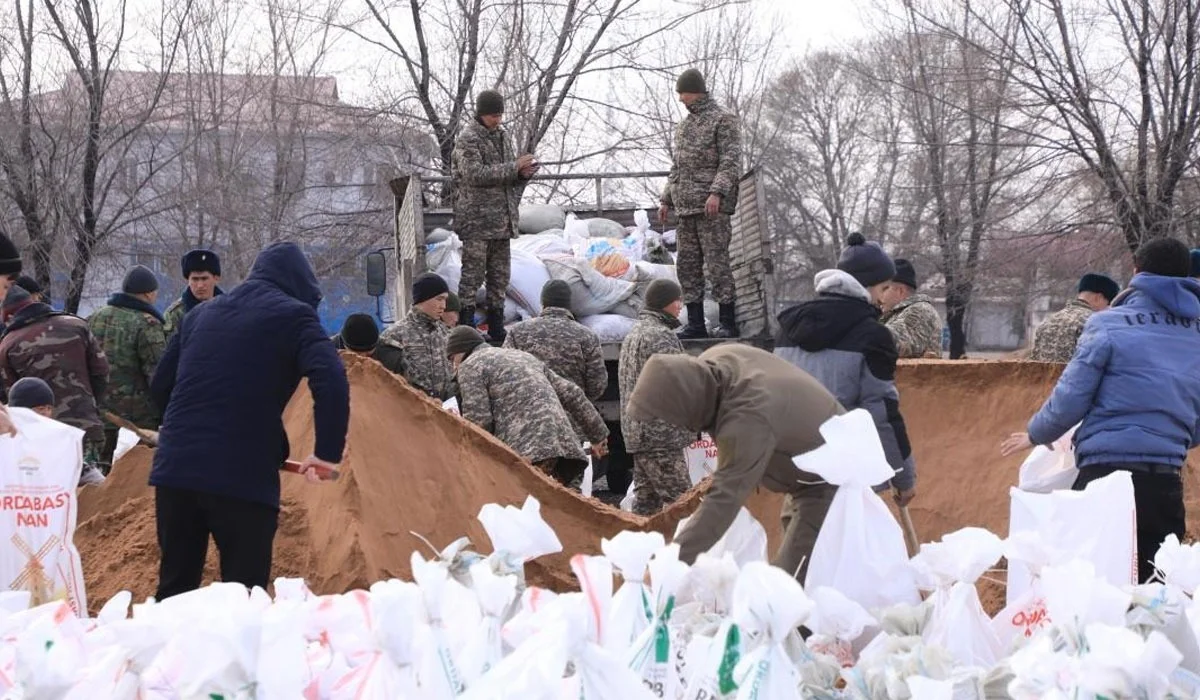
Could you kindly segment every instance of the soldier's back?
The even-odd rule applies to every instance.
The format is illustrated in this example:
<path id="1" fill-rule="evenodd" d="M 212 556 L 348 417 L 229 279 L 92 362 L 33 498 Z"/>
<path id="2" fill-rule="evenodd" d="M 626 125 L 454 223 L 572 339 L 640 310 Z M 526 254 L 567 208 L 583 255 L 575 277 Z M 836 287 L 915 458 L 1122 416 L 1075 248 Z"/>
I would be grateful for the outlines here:
<path id="1" fill-rule="evenodd" d="M 594 333 L 588 328 L 568 317 L 540 316 L 516 324 L 508 330 L 505 347 L 526 352 L 540 360 L 553 371 L 585 390 L 587 359 L 584 352 L 585 345 L 590 341 L 598 342 Z"/>
<path id="2" fill-rule="evenodd" d="M 1057 363 L 1068 363 L 1074 355 L 1079 339 L 1088 320 L 1094 312 L 1081 301 L 1075 300 L 1062 309 L 1049 316 L 1036 330 L 1033 347 L 1029 359 L 1033 361 Z"/>

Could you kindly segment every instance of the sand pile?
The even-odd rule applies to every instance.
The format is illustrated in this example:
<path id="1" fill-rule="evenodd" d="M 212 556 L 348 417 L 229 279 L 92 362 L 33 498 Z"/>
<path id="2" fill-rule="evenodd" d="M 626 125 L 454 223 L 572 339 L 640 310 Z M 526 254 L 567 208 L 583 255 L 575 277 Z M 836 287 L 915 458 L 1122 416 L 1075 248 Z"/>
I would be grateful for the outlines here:
<path id="1" fill-rule="evenodd" d="M 408 577 L 411 551 L 425 548 L 411 532 L 420 533 L 439 549 L 465 534 L 484 552 L 491 546 L 475 516 L 486 502 L 519 505 L 529 494 L 541 501 L 543 514 L 558 533 L 566 553 L 598 553 L 600 540 L 625 529 L 655 529 L 671 535 L 678 521 L 696 509 L 703 484 L 667 511 L 646 521 L 562 488 L 483 431 L 449 414 L 373 362 L 346 357 L 352 400 L 351 449 L 341 481 L 314 486 L 293 475 L 283 475 L 283 507 L 275 557 L 275 575 L 303 576 L 317 592 L 340 592 L 391 576 Z M 924 361 L 902 364 L 899 374 L 902 402 L 918 464 L 920 493 L 911 510 L 921 541 L 931 541 L 966 525 L 982 526 L 1002 535 L 1007 531 L 1010 486 L 1015 486 L 1020 458 L 1000 459 L 997 448 L 1005 435 L 1021 429 L 1050 392 L 1060 368 L 1032 363 Z M 80 499 L 81 523 L 76 539 L 81 552 L 90 600 L 101 602 L 122 588 L 131 588 L 138 598 L 152 594 L 157 577 L 158 556 L 154 529 L 153 496 L 146 483 L 151 452 L 139 447 L 118 464 L 108 484 L 84 490 Z M 284 415 L 295 459 L 308 455 L 313 441 L 311 398 L 302 386 Z M 565 554 L 532 563 L 527 573 L 531 583 L 561 589 L 574 585 Z M 780 497 L 760 490 L 750 508 L 767 529 L 772 548 L 778 543 Z M 1185 477 L 1192 534 L 1200 534 L 1200 490 L 1189 472 Z M 210 555 L 207 577 L 217 573 Z"/>

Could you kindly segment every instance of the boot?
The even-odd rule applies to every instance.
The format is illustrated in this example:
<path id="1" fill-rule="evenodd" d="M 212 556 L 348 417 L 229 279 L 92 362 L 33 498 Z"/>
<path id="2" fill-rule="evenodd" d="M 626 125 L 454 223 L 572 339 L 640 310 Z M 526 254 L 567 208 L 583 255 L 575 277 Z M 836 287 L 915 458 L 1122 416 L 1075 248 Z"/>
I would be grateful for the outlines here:
<path id="1" fill-rule="evenodd" d="M 459 325 L 463 326 L 474 327 L 475 307 L 463 305 L 460 310 L 459 321 Z"/>
<path id="2" fill-rule="evenodd" d="M 500 311 L 489 310 L 487 315 L 488 335 L 492 340 L 499 343 L 503 343 L 506 337 L 506 331 L 504 325 L 504 314 L 502 310 Z"/>
<path id="3" fill-rule="evenodd" d="M 678 334 L 679 340 L 705 339 L 709 337 L 706 326 L 703 301 L 699 302 L 694 302 L 686 304 L 688 321 L 687 326 L 682 329 Z"/>
<path id="4" fill-rule="evenodd" d="M 712 337 L 717 338 L 739 338 L 739 332 L 736 321 L 735 303 L 721 303 L 719 314 L 720 323 L 717 329 L 714 330 Z"/>

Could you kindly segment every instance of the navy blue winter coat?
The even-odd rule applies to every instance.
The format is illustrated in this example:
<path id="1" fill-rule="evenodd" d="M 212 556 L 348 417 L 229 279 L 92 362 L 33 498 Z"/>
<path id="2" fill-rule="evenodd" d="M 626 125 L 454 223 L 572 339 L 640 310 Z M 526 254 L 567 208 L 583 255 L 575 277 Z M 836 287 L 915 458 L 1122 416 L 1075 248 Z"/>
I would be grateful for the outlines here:
<path id="1" fill-rule="evenodd" d="M 343 364 L 321 326 L 316 310 L 322 296 L 314 272 L 299 247 L 292 243 L 276 243 L 265 249 L 257 258 L 247 279 L 233 291 L 198 306 L 185 316 L 178 333 L 172 337 L 151 383 L 151 392 L 164 414 L 149 484 L 217 494 L 279 507 L 280 494 L 279 469 L 290 453 L 281 415 L 303 376 L 307 379 L 315 401 L 316 457 L 334 463 L 341 460 L 349 419 L 349 389 Z"/>

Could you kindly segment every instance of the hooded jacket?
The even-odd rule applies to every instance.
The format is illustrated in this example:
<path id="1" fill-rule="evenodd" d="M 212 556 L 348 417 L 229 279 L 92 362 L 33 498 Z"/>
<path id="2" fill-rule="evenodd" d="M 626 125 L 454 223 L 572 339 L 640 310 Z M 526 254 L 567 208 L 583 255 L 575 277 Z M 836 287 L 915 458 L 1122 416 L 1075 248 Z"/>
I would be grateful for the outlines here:
<path id="1" fill-rule="evenodd" d="M 341 461 L 349 419 L 349 391 L 344 369 L 336 350 L 324 332 L 316 312 L 321 296 L 316 277 L 298 245 L 277 242 L 260 253 L 247 279 L 231 292 L 199 305 L 185 316 L 179 332 L 171 338 L 151 384 L 152 395 L 165 412 L 150 479 L 151 485 L 201 491 L 279 507 L 279 469 L 290 452 L 281 416 L 302 378 L 306 378 L 314 399 L 315 455 L 334 464 Z"/>
<path id="2" fill-rule="evenodd" d="M 824 442 L 818 430 L 828 419 L 845 411 L 835 398 L 811 376 L 772 354 L 747 345 L 730 343 L 711 348 L 696 358 L 685 354 L 655 355 L 648 360 L 627 403 L 627 414 L 636 420 L 662 420 L 694 433 L 708 431 L 718 446 L 718 463 L 711 487 L 698 512 L 675 540 L 680 546 L 680 559 L 690 564 L 722 537 L 753 490 L 760 485 L 777 492 L 794 492 L 803 475 L 791 459 L 821 446 Z"/>
<path id="3" fill-rule="evenodd" d="M 1146 463 L 1182 467 L 1189 448 L 1197 444 L 1200 424 L 1200 282 L 1139 272 L 1109 310 L 1093 314 L 1086 323 L 1076 351 L 1045 404 L 1029 423 L 1028 432 L 1033 444 L 1050 444 L 1079 422 L 1074 438 L 1077 465 L 1081 468 L 1105 464 Z"/>
<path id="4" fill-rule="evenodd" d="M 879 320 L 881 312 L 870 300 L 868 291 L 850 275 L 839 270 L 825 270 L 816 275 L 818 298 L 786 309 L 779 317 L 780 328 L 775 345 L 776 354 L 816 378 L 848 411 L 861 408 L 871 412 L 888 462 L 897 473 L 891 482 L 896 488 L 907 489 L 915 485 L 915 470 L 905 424 L 899 409 L 899 396 L 894 381 L 898 356 L 893 336 Z"/>

